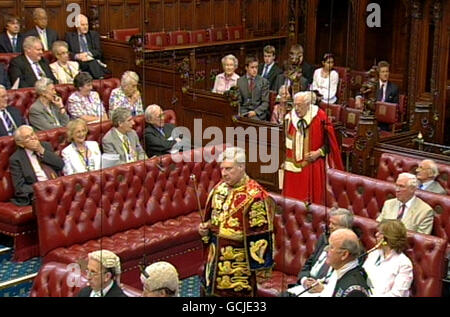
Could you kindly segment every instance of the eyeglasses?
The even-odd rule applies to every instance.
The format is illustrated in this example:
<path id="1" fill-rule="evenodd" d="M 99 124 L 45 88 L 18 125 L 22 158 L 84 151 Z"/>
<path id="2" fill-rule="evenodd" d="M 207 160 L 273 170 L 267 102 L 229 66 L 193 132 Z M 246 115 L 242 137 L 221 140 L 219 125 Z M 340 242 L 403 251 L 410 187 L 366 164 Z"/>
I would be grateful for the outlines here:
<path id="1" fill-rule="evenodd" d="M 23 140 L 21 141 L 27 142 L 31 140 L 36 139 L 37 137 L 35 133 L 34 133 L 27 135 L 21 138 Z"/>
<path id="2" fill-rule="evenodd" d="M 67 51 L 63 51 L 56 54 L 59 55 L 65 55 L 70 53 Z"/>

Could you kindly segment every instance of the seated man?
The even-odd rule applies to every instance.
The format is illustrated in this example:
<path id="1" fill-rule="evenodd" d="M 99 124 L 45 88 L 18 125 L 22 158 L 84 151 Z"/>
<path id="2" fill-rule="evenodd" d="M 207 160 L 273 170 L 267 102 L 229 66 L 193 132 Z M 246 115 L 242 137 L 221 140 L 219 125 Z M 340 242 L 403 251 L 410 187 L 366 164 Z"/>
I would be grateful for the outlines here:
<path id="1" fill-rule="evenodd" d="M 408 173 L 400 173 L 396 182 L 396 198 L 385 201 L 381 213 L 376 220 L 380 222 L 384 219 L 394 219 L 401 220 L 408 230 L 412 230 L 424 234 L 431 234 L 434 217 L 434 212 L 431 206 L 430 206 L 419 198 L 415 196 L 415 192 L 418 186 L 418 181 L 415 175 Z"/>
<path id="2" fill-rule="evenodd" d="M 169 263 L 164 261 L 160 261 L 147 266 L 141 274 L 140 278 L 143 285 L 143 297 L 179 297 L 179 279 L 177 269 L 173 265 Z"/>
<path id="3" fill-rule="evenodd" d="M 17 205 L 22 206 L 31 204 L 34 194 L 32 185 L 39 181 L 43 181 L 57 178 L 59 173 L 62 171 L 64 164 L 63 160 L 53 152 L 51 144 L 47 142 L 40 142 L 37 137 L 32 127 L 25 125 L 21 125 L 14 133 L 14 139 L 18 148 L 11 156 L 9 160 L 11 176 L 14 188 L 14 198 L 11 200 Z"/>
<path id="4" fill-rule="evenodd" d="M 65 40 L 69 46 L 69 50 L 71 53 L 71 58 L 77 61 L 80 65 L 80 70 L 85 71 L 90 73 L 94 79 L 100 79 L 111 72 L 106 67 L 106 65 L 101 62 L 102 54 L 100 42 L 100 37 L 98 32 L 89 30 L 88 18 L 81 14 L 76 17 L 77 28 L 77 32 L 67 32 Z"/>
<path id="5" fill-rule="evenodd" d="M 438 168 L 436 164 L 433 160 L 428 159 L 421 161 L 417 169 L 417 178 L 420 183 L 419 189 L 432 192 L 439 194 L 447 194 L 446 191 L 436 179 L 439 174 Z"/>
<path id="6" fill-rule="evenodd" d="M 22 53 L 22 45 L 24 38 L 20 31 L 20 18 L 17 16 L 13 16 L 9 15 L 5 17 L 5 21 L 6 27 L 4 32 L 0 34 L 0 53 Z"/>
<path id="7" fill-rule="evenodd" d="M 303 54 L 303 47 L 300 45 L 294 45 L 290 48 L 289 55 L 289 60 L 284 62 L 284 72 L 278 75 L 277 78 L 275 88 L 278 90 L 283 85 L 288 87 L 295 86 L 293 90 L 294 94 L 298 92 L 307 90 L 312 83 L 313 79 L 314 68 L 308 62 L 304 61 Z"/>
<path id="8" fill-rule="evenodd" d="M 10 89 L 11 87 L 11 85 L 8 74 L 7 75 L 6 69 L 3 63 L 0 63 L 0 85 L 4 86 L 6 89 Z"/>
<path id="9" fill-rule="evenodd" d="M 144 150 L 139 141 L 139 137 L 134 129 L 134 121 L 130 111 L 124 108 L 118 108 L 113 111 L 111 119 L 113 124 L 113 128 L 109 130 L 102 140 L 103 152 L 113 154 L 119 154 L 119 164 L 121 164 L 133 162 L 147 158 Z"/>
<path id="10" fill-rule="evenodd" d="M 31 36 L 24 39 L 23 48 L 24 52 L 23 54 L 12 59 L 9 68 L 9 76 L 12 84 L 14 85 L 17 79 L 20 79 L 19 88 L 29 87 L 34 87 L 36 81 L 42 77 L 46 77 L 52 80 L 56 84 L 58 83 L 51 70 L 48 61 L 43 56 L 43 51 L 42 44 L 39 38 Z"/>
<path id="11" fill-rule="evenodd" d="M 269 45 L 265 46 L 263 51 L 264 53 L 264 63 L 259 65 L 258 70 L 258 74 L 269 81 L 269 89 L 273 91 L 276 87 L 276 80 L 278 75 L 282 73 L 282 71 L 275 62 L 276 55 L 275 54 L 275 47 Z"/>
<path id="12" fill-rule="evenodd" d="M 46 11 L 42 8 L 35 8 L 33 11 L 33 17 L 34 27 L 25 34 L 25 37 L 30 36 L 34 36 L 40 38 L 41 42 L 42 42 L 44 51 L 48 51 L 51 50 L 53 43 L 58 40 L 58 35 L 56 31 L 48 28 L 48 19 Z"/>
<path id="13" fill-rule="evenodd" d="M 298 276 L 298 282 L 301 286 L 297 286 L 289 292 L 297 295 L 306 290 L 319 280 L 319 279 L 325 283 L 327 283 L 334 270 L 326 263 L 328 242 L 329 234 L 326 232 L 320 236 L 318 240 L 314 251 L 305 263 L 301 271 Z M 329 230 L 332 234 L 336 229 L 346 228 L 351 229 L 353 225 L 353 213 L 346 209 L 338 208 L 332 210 L 329 214 Z M 311 290 L 303 296 L 316 296 L 320 293 L 315 293 L 314 289 Z"/>
<path id="14" fill-rule="evenodd" d="M 8 99 L 6 89 L 4 86 L 0 85 L 0 136 L 4 136 L 13 135 L 14 131 L 21 125 L 25 124 L 21 113 L 19 109 L 13 106 L 8 106 L 7 103 Z"/>
<path id="15" fill-rule="evenodd" d="M 164 113 L 160 106 L 154 104 L 147 107 L 145 111 L 145 120 L 147 124 L 144 133 L 144 143 L 147 156 L 150 157 L 171 153 L 172 150 L 177 152 L 178 150 L 174 146 L 181 143 L 181 139 L 177 138 L 173 139 L 172 134 L 173 130 L 176 128 L 175 125 L 168 123 L 164 123 Z"/>
<path id="16" fill-rule="evenodd" d="M 253 56 L 247 56 L 245 63 L 246 74 L 238 79 L 237 84 L 240 95 L 240 106 L 239 115 L 246 117 L 261 120 L 269 120 L 269 82 L 264 78 L 258 75 L 258 60 Z"/>
<path id="17" fill-rule="evenodd" d="M 120 287 L 120 279 L 121 269 L 120 258 L 115 254 L 108 250 L 105 249 L 101 250 L 95 251 L 88 254 L 87 277 L 89 285 L 80 290 L 78 297 L 127 297 Z"/>

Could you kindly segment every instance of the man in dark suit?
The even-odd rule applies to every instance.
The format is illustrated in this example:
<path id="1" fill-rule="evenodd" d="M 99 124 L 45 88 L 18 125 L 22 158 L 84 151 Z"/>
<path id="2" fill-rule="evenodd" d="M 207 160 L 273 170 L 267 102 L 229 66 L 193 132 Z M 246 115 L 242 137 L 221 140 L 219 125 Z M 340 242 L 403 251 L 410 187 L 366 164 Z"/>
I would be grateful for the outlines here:
<path id="1" fill-rule="evenodd" d="M 246 74 L 238 79 L 237 84 L 240 95 L 240 115 L 250 118 L 262 120 L 268 120 L 269 116 L 269 82 L 264 78 L 258 75 L 258 60 L 253 56 L 247 56 L 245 64 Z"/>
<path id="2" fill-rule="evenodd" d="M 179 148 L 175 144 L 181 144 L 181 138 L 173 138 L 172 135 L 175 125 L 168 123 L 164 123 L 164 112 L 158 105 L 154 104 L 147 107 L 145 111 L 145 119 L 148 124 L 144 132 L 144 145 L 148 158 L 173 152 L 178 152 Z"/>
<path id="3" fill-rule="evenodd" d="M 0 53 L 22 53 L 22 45 L 24 38 L 20 33 L 20 21 L 19 17 L 15 16 L 8 16 L 5 18 L 6 26 L 6 31 L 0 34 Z"/>
<path id="4" fill-rule="evenodd" d="M 25 39 L 23 44 L 24 52 L 23 54 L 11 60 L 9 68 L 9 75 L 11 83 L 15 83 L 17 79 L 20 79 L 19 88 L 29 87 L 34 87 L 36 81 L 42 77 L 46 77 L 52 80 L 56 84 L 58 83 L 51 70 L 48 61 L 43 56 L 43 49 L 41 41 L 36 37 L 30 36 Z"/>
<path id="5" fill-rule="evenodd" d="M 289 53 L 289 60 L 284 63 L 284 72 L 277 76 L 275 87 L 277 92 L 281 86 L 284 85 L 288 87 L 293 85 L 292 80 L 286 75 L 290 73 L 290 77 L 297 77 L 299 87 L 293 90 L 293 94 L 297 93 L 296 92 L 308 90 L 313 80 L 314 67 L 305 61 L 304 62 L 303 48 L 301 45 L 297 44 L 291 47 Z"/>
<path id="6" fill-rule="evenodd" d="M 51 144 L 46 142 L 40 142 L 37 137 L 32 127 L 25 125 L 21 125 L 14 133 L 14 138 L 18 149 L 12 154 L 9 160 L 11 176 L 14 188 L 14 197 L 11 201 L 19 206 L 30 205 L 34 197 L 34 193 L 32 185 L 37 182 L 57 178 L 59 173 L 62 171 L 64 164 L 63 160 L 53 152 Z"/>
<path id="7" fill-rule="evenodd" d="M 89 285 L 80 290 L 78 297 L 127 297 L 119 286 L 120 282 L 121 266 L 119 256 L 108 250 L 104 249 L 102 250 L 95 251 L 88 254 L 87 275 Z"/>
<path id="8" fill-rule="evenodd" d="M 379 81 L 377 87 L 377 101 L 392 103 L 399 103 L 399 94 L 398 87 L 393 83 L 389 81 L 389 76 L 390 72 L 389 70 L 390 66 L 388 62 L 384 61 L 380 61 L 378 64 Z"/>
<path id="9" fill-rule="evenodd" d="M 282 73 L 282 71 L 275 62 L 275 47 L 269 45 L 265 46 L 263 51 L 264 53 L 264 64 L 259 64 L 258 70 L 258 74 L 269 81 L 269 90 L 276 90 L 276 80 L 278 75 Z"/>
<path id="10" fill-rule="evenodd" d="M 6 90 L 4 86 L 0 85 L 0 136 L 5 136 L 12 135 L 17 128 L 25 123 L 23 119 L 22 115 L 19 109 L 15 107 L 11 106 L 7 106 L 7 94 Z"/>
<path id="11" fill-rule="evenodd" d="M 10 89 L 11 88 L 11 84 L 7 73 L 5 67 L 3 63 L 0 63 L 0 85 L 3 85 L 6 89 Z"/>
<path id="12" fill-rule="evenodd" d="M 69 50 L 71 53 L 71 59 L 77 60 L 80 65 L 80 70 L 88 72 L 96 79 L 100 79 L 110 72 L 106 67 L 106 65 L 101 62 L 102 54 L 99 32 L 89 30 L 89 25 L 87 17 L 81 14 L 76 17 L 77 25 L 77 32 L 68 32 L 65 39 L 69 46 Z"/>
<path id="13" fill-rule="evenodd" d="M 51 29 L 47 28 L 48 23 L 48 19 L 47 14 L 45 10 L 41 8 L 37 8 L 33 10 L 33 20 L 35 24 L 35 27 L 28 31 L 25 35 L 25 37 L 30 36 L 34 36 L 40 38 L 41 42 L 42 42 L 44 51 L 48 51 L 51 50 L 53 42 L 58 41 L 58 35 L 56 31 Z"/>

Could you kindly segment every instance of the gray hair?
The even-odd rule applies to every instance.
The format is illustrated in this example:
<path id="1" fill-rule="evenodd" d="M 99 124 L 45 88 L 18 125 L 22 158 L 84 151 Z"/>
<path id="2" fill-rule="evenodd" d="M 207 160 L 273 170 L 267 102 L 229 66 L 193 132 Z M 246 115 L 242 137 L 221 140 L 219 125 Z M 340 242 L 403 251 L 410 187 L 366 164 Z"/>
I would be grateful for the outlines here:
<path id="1" fill-rule="evenodd" d="M 437 165 L 433 160 L 429 159 L 426 159 L 421 162 L 427 164 L 428 164 L 432 172 L 432 175 L 435 179 L 439 174 L 439 170 Z"/>
<path id="2" fill-rule="evenodd" d="M 333 216 L 343 216 L 341 217 L 340 218 L 340 226 L 343 227 L 350 229 L 352 228 L 354 220 L 354 216 L 352 212 L 350 210 L 343 208 L 334 208 L 329 212 L 330 217 Z"/>
<path id="3" fill-rule="evenodd" d="M 119 108 L 114 109 L 111 115 L 111 120 L 113 124 L 114 127 L 118 127 L 119 125 L 127 120 L 127 118 L 131 116 L 131 113 L 129 109 L 119 107 Z"/>
<path id="4" fill-rule="evenodd" d="M 42 8 L 35 8 L 33 11 L 33 19 L 34 19 L 38 18 L 41 13 L 45 13 L 46 15 L 46 11 Z"/>
<path id="5" fill-rule="evenodd" d="M 407 186 L 417 188 L 419 184 L 419 183 L 416 176 L 413 174 L 404 172 L 399 174 L 397 180 L 401 178 L 406 178 L 408 179 Z"/>
<path id="6" fill-rule="evenodd" d="M 52 52 L 55 57 L 57 54 L 57 50 L 61 47 L 66 47 L 64 48 L 68 49 L 68 44 L 64 41 L 55 41 L 52 46 Z"/>
<path id="7" fill-rule="evenodd" d="M 219 162 L 230 161 L 238 164 L 245 165 L 246 157 L 246 155 L 244 149 L 237 147 L 229 147 L 224 150 L 220 155 L 218 160 Z"/>
<path id="8" fill-rule="evenodd" d="M 153 116 L 156 112 L 156 111 L 160 111 L 158 110 L 162 108 L 158 105 L 154 104 L 150 105 L 145 109 L 145 114 L 144 114 L 146 123 L 147 122 L 150 122 L 152 120 Z"/>
<path id="9" fill-rule="evenodd" d="M 38 42 L 42 45 L 41 40 L 37 37 L 33 36 L 29 36 L 25 38 L 23 42 L 23 49 L 26 50 L 32 48 L 35 43 Z"/>
<path id="10" fill-rule="evenodd" d="M 354 259 L 358 257 L 361 253 L 361 246 L 358 240 L 346 239 L 342 242 L 341 248 L 348 251 L 351 258 Z"/>
<path id="11" fill-rule="evenodd" d="M 2 89 L 6 90 L 6 87 L 0 84 L 0 89 Z"/>
<path id="12" fill-rule="evenodd" d="M 121 86 L 126 85 L 133 81 L 134 82 L 138 83 L 139 81 L 139 77 L 137 73 L 133 71 L 128 71 L 124 72 L 121 78 Z"/>
<path id="13" fill-rule="evenodd" d="M 22 130 L 27 129 L 34 131 L 32 127 L 28 125 L 21 125 L 14 131 L 13 136 L 14 139 L 17 144 L 18 141 L 22 141 L 21 135 L 22 131 Z"/>
<path id="14" fill-rule="evenodd" d="M 238 59 L 232 54 L 231 54 L 224 56 L 221 60 L 222 65 L 224 65 L 225 64 L 226 60 L 231 59 L 234 63 L 235 68 L 239 67 L 238 66 Z"/>
<path id="15" fill-rule="evenodd" d="M 295 101 L 296 97 L 297 98 L 305 99 L 307 101 L 308 105 L 316 103 L 315 102 L 315 96 L 314 92 L 310 91 L 301 91 L 299 92 L 298 92 L 294 95 L 293 100 Z"/>
<path id="16" fill-rule="evenodd" d="M 40 79 L 36 81 L 35 86 L 35 88 L 37 95 L 41 96 L 42 94 L 46 92 L 48 86 L 54 83 L 53 82 L 51 79 L 45 77 L 41 77 Z"/>

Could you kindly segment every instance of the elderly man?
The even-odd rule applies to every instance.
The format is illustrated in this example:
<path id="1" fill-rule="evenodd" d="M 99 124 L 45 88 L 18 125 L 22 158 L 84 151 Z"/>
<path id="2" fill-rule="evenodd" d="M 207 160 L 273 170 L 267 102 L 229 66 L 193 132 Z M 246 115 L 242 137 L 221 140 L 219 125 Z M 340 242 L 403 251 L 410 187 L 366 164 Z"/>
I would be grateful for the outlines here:
<path id="1" fill-rule="evenodd" d="M 55 83 L 58 83 L 49 66 L 49 62 L 43 57 L 43 49 L 42 44 L 39 38 L 31 36 L 25 38 L 23 45 L 24 52 L 22 55 L 18 56 L 11 60 L 9 68 L 9 75 L 11 83 L 15 84 L 16 80 L 20 79 L 19 86 L 20 88 L 29 87 L 34 87 L 36 81 L 42 77 L 46 77 L 50 79 Z"/>
<path id="2" fill-rule="evenodd" d="M 136 132 L 133 128 L 135 123 L 130 111 L 124 108 L 118 108 L 113 111 L 111 119 L 113 124 L 113 128 L 109 130 L 102 140 L 103 152 L 113 154 L 119 154 L 119 164 L 121 164 L 133 162 L 147 158 L 144 150 L 140 143 L 139 138 Z"/>
<path id="3" fill-rule="evenodd" d="M 16 16 L 7 15 L 4 20 L 6 25 L 5 32 L 0 34 L 0 53 L 22 53 L 22 45 L 24 37 L 20 32 L 20 17 Z"/>
<path id="4" fill-rule="evenodd" d="M 336 229 L 330 236 L 326 263 L 335 270 L 325 286 L 319 282 L 316 287 L 319 291 L 322 289 L 320 297 L 369 297 L 369 287 L 366 280 L 367 276 L 363 268 L 361 268 L 358 262 L 358 258 L 361 252 L 361 244 L 356 234 L 351 229 Z"/>
<path id="5" fill-rule="evenodd" d="M 438 168 L 436 164 L 433 160 L 427 159 L 422 161 L 421 162 L 416 171 L 418 181 L 420 182 L 419 189 L 432 192 L 439 194 L 447 194 L 446 191 L 436 179 L 439 174 Z"/>
<path id="6" fill-rule="evenodd" d="M 298 276 L 298 282 L 300 285 L 290 289 L 288 292 L 297 295 L 309 288 L 320 279 L 323 283 L 327 283 L 334 270 L 326 261 L 329 242 L 328 241 L 330 235 L 326 232 L 320 236 L 318 240 L 314 251 L 305 263 L 301 271 Z M 329 230 L 331 234 L 338 229 L 346 228 L 350 230 L 353 226 L 354 217 L 352 212 L 346 209 L 340 208 L 335 208 L 329 214 Z M 317 293 L 317 289 L 313 288 L 307 293 L 305 292 L 303 296 L 320 296 L 320 293 Z"/>
<path id="7" fill-rule="evenodd" d="M 408 230 L 412 230 L 421 233 L 430 234 L 433 228 L 434 212 L 431 206 L 430 206 L 419 198 L 415 196 L 415 192 L 418 186 L 418 181 L 415 175 L 408 173 L 400 173 L 396 182 L 396 198 L 385 201 L 380 215 L 378 216 L 377 221 L 381 222 L 384 219 L 394 219 L 401 220 Z"/>
<path id="8" fill-rule="evenodd" d="M 261 185 L 248 177 L 245 171 L 245 153 L 243 149 L 232 147 L 225 150 L 219 159 L 222 176 L 222 180 L 213 188 L 208 197 L 205 214 L 199 227 L 199 232 L 204 242 L 209 243 L 208 257 L 205 268 L 204 289 L 206 296 L 252 297 L 257 295 L 256 276 L 262 278 L 267 277 L 273 265 L 273 205 L 268 194 Z"/>
<path id="9" fill-rule="evenodd" d="M 104 249 L 89 253 L 88 256 L 87 275 L 89 286 L 86 287 L 80 290 L 78 297 L 127 297 L 120 287 L 120 279 L 121 269 L 120 258 L 115 254 L 108 250 Z"/>
<path id="10" fill-rule="evenodd" d="M 18 149 L 12 154 L 9 160 L 10 170 L 12 180 L 14 188 L 14 197 L 12 201 L 19 206 L 31 204 L 34 194 L 32 185 L 39 181 L 43 181 L 57 178 L 59 173 L 62 171 L 64 164 L 63 160 L 53 152 L 51 144 L 46 142 L 40 142 L 37 137 L 32 127 L 25 125 L 21 125 L 14 133 L 14 138 Z"/>
<path id="11" fill-rule="evenodd" d="M 269 120 L 269 81 L 258 74 L 258 61 L 256 57 L 252 56 L 247 56 L 245 62 L 246 75 L 240 77 L 237 81 L 237 85 L 240 95 L 240 103 L 239 114 L 242 116 L 259 120 Z"/>
<path id="12" fill-rule="evenodd" d="M 67 32 L 65 40 L 69 46 L 69 50 L 71 53 L 71 58 L 77 60 L 80 65 L 81 71 L 87 71 L 96 79 L 100 79 L 111 72 L 106 67 L 106 65 L 101 62 L 102 52 L 100 42 L 100 37 L 98 32 L 89 30 L 89 25 L 88 18 L 81 14 L 76 17 L 77 28 L 77 32 Z"/>
<path id="13" fill-rule="evenodd" d="M 69 117 L 66 111 L 61 97 L 57 96 L 54 84 L 50 79 L 44 77 L 36 81 L 35 88 L 38 97 L 31 107 L 29 113 L 29 120 L 31 125 L 38 131 L 48 130 L 60 127 L 65 127 L 69 121 Z"/>
<path id="14" fill-rule="evenodd" d="M 46 11 L 42 8 L 37 8 L 33 10 L 33 21 L 35 26 L 24 35 L 27 36 L 34 36 L 40 38 L 43 45 L 43 49 L 46 51 L 51 50 L 53 43 L 58 40 L 58 35 L 56 31 L 48 28 L 48 19 Z"/>
<path id="15" fill-rule="evenodd" d="M 329 167 L 331 167 L 343 170 L 343 165 L 340 150 L 336 138 L 333 126 L 324 111 L 317 106 L 313 104 L 313 92 L 298 92 L 294 97 L 294 107 L 285 117 L 286 141 L 286 160 L 284 164 L 285 173 L 284 178 L 283 194 L 287 196 L 314 203 L 320 204 L 324 204 L 325 179 L 326 175 L 326 158 Z"/>
<path id="16" fill-rule="evenodd" d="M 13 135 L 14 131 L 21 125 L 25 124 L 21 113 L 19 109 L 15 107 L 7 105 L 8 98 L 6 88 L 0 84 L 0 136 L 4 136 Z"/>
<path id="17" fill-rule="evenodd" d="M 150 157 L 171 153 L 171 151 L 179 151 L 174 146 L 182 141 L 179 137 L 174 139 L 171 135 L 176 126 L 172 124 L 164 122 L 164 113 L 160 106 L 154 104 L 147 107 L 145 111 L 145 120 L 148 125 L 145 129 L 144 134 L 144 143 L 146 152 L 149 158 Z"/>
<path id="18" fill-rule="evenodd" d="M 177 269 L 173 265 L 169 263 L 164 261 L 160 261 L 147 266 L 141 274 L 140 278 L 143 285 L 143 297 L 179 297 L 179 279 Z"/>

